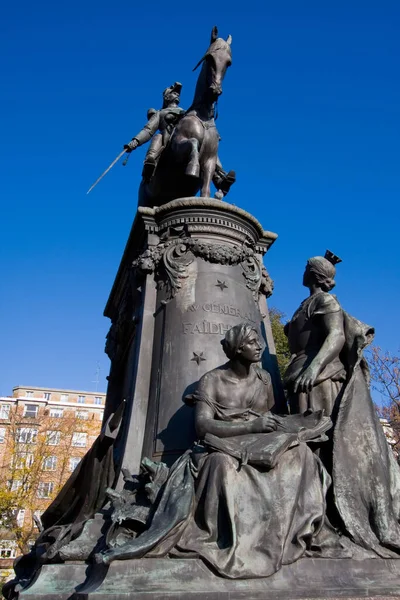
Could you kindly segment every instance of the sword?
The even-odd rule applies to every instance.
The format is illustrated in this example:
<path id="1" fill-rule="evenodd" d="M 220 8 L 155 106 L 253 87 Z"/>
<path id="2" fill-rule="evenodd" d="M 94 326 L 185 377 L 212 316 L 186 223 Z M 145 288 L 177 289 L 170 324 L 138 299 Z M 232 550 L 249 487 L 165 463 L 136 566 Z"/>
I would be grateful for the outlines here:
<path id="1" fill-rule="evenodd" d="M 125 148 L 114 160 L 108 167 L 100 176 L 94 183 L 87 192 L 88 195 L 92 190 L 99 182 L 110 170 L 126 152 Z"/>

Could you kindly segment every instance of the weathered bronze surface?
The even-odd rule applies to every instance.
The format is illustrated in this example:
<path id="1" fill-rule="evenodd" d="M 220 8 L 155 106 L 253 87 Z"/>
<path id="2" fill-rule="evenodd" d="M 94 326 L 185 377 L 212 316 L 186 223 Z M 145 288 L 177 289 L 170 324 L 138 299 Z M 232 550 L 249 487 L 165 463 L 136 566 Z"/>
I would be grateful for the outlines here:
<path id="1" fill-rule="evenodd" d="M 161 125 L 161 129 L 169 131 L 166 143 L 158 142 L 163 148 L 162 152 L 157 150 L 157 159 L 149 158 L 156 168 L 150 172 L 147 168 L 149 153 L 145 160 L 144 175 L 139 191 L 139 206 L 159 206 L 174 199 L 195 195 L 199 190 L 202 197 L 210 197 L 211 193 L 210 187 L 212 182 L 217 186 L 217 198 L 223 197 L 235 180 L 234 172 L 225 173 L 218 157 L 218 151 L 220 136 L 217 130 L 215 108 L 218 98 L 222 92 L 222 84 L 227 68 L 232 64 L 231 35 L 225 40 L 219 37 L 216 26 L 212 31 L 210 45 L 196 67 L 201 67 L 192 104 L 185 113 L 176 106 L 179 98 L 175 98 L 172 105 L 154 113 L 145 129 L 133 141 L 133 148 L 149 138 L 150 132 L 160 128 L 160 122 L 165 113 L 168 125 Z"/>
<path id="2" fill-rule="evenodd" d="M 342 309 L 336 297 L 329 293 L 334 286 L 335 264 L 341 260 L 328 251 L 325 257 L 312 257 L 307 263 L 303 278 L 303 285 L 309 288 L 311 294 L 301 304 L 286 327 L 292 358 L 285 374 L 284 381 L 292 414 L 323 409 L 331 417 L 334 425 L 330 435 L 330 443 L 320 449 L 320 456 L 333 480 L 328 499 L 328 513 L 333 523 L 360 546 L 373 551 L 380 557 L 400 557 L 400 470 L 387 443 L 370 395 L 368 366 L 362 351 L 373 339 L 374 330 L 351 316 Z"/>
<path id="3" fill-rule="evenodd" d="M 179 107 L 181 83 L 165 89 L 162 109 L 149 111 L 147 124 L 124 149 L 128 153 L 150 140 L 139 193 L 139 207 L 105 311 L 111 322 L 105 349 L 111 361 L 103 430 L 94 445 L 42 518 L 44 528 L 31 552 L 16 561 L 16 579 L 3 588 L 7 599 L 56 600 L 123 597 L 128 599 L 159 598 L 166 591 L 168 598 L 301 598 L 396 595 L 400 572 L 400 471 L 391 454 L 372 403 L 363 349 L 371 341 L 374 330 L 348 315 L 330 292 L 334 285 L 335 264 L 341 261 L 331 253 L 308 260 L 303 282 L 311 292 L 286 327 L 292 358 L 284 378 L 285 397 L 277 365 L 266 300 L 273 292 L 273 283 L 261 260 L 278 236 L 264 229 L 252 215 L 221 200 L 234 180 L 234 172 L 224 172 L 218 158 L 219 135 L 215 126 L 215 107 L 226 71 L 231 62 L 231 38 L 222 40 L 214 27 L 209 48 L 198 65 L 202 65 L 192 106 L 186 111 Z M 209 197 L 211 181 L 217 186 L 216 200 Z"/>

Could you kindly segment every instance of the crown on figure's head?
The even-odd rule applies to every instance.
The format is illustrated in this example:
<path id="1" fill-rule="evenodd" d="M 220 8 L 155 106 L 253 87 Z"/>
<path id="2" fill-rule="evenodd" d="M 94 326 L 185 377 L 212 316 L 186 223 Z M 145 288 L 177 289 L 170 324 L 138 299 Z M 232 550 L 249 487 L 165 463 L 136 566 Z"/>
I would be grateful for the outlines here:
<path id="1" fill-rule="evenodd" d="M 342 262 L 342 259 L 337 256 L 338 255 L 333 254 L 330 250 L 326 250 L 324 257 L 326 259 L 333 265 L 335 265 Z"/>

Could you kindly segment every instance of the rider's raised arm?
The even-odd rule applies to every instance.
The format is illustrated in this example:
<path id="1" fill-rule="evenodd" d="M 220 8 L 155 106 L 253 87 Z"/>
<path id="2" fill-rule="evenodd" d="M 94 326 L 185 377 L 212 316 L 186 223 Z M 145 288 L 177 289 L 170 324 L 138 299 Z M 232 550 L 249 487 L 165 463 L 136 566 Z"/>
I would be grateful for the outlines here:
<path id="1" fill-rule="evenodd" d="M 148 122 L 139 133 L 134 136 L 133 140 L 135 140 L 138 142 L 138 146 L 142 145 L 148 142 L 153 136 L 159 128 L 160 122 L 160 112 L 158 111 L 153 112 L 148 121 Z"/>

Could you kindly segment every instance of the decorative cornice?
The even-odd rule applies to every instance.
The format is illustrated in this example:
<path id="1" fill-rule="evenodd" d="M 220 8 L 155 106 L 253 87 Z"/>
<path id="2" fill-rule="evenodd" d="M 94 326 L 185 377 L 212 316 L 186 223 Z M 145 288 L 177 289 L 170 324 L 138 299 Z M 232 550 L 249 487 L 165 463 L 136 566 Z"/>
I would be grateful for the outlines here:
<path id="1" fill-rule="evenodd" d="M 265 231 L 259 221 L 252 215 L 246 211 L 234 205 L 221 201 L 210 198 L 191 197 L 177 199 L 159 207 L 150 208 L 146 207 L 139 207 L 138 212 L 144 219 L 147 230 L 154 232 L 159 231 L 159 225 L 161 221 L 164 228 L 185 223 L 190 231 L 191 226 L 194 232 L 198 232 L 202 224 L 221 228 L 214 233 L 223 233 L 223 226 L 237 231 L 236 238 L 241 241 L 243 235 L 249 237 L 245 227 L 232 220 L 232 218 L 239 217 L 253 227 L 259 239 L 261 249 L 262 247 L 269 248 L 277 238 L 277 234 L 269 231 Z M 194 214 L 186 216 L 173 214 L 176 211 L 180 212 L 180 209 L 192 211 L 196 209 L 217 211 L 223 214 L 216 214 L 212 212 L 208 214 Z"/>
<path id="2" fill-rule="evenodd" d="M 174 200 L 162 206 L 153 208 L 139 207 L 125 249 L 104 314 L 114 320 L 118 317 L 119 308 L 132 264 L 136 264 L 136 268 L 143 273 L 154 273 L 158 276 L 158 265 L 162 253 L 168 247 L 164 244 L 182 243 L 183 237 L 190 252 L 196 252 L 196 256 L 201 257 L 201 244 L 212 247 L 212 253 L 204 252 L 210 256 L 202 256 L 207 260 L 224 264 L 237 264 L 248 258 L 245 253 L 247 249 L 261 265 L 261 259 L 277 238 L 277 234 L 265 230 L 254 216 L 242 209 L 223 201 L 209 198 L 191 197 Z M 271 285 L 263 286 L 263 278 L 261 278 L 260 293 L 271 292 Z M 258 284 L 253 283 L 252 288 L 254 295 Z M 248 272 L 249 278 L 245 281 L 249 281 L 253 276 Z"/>

